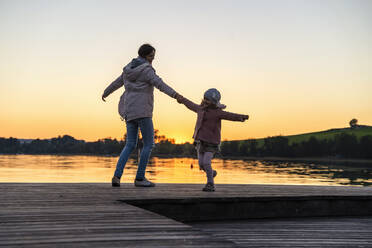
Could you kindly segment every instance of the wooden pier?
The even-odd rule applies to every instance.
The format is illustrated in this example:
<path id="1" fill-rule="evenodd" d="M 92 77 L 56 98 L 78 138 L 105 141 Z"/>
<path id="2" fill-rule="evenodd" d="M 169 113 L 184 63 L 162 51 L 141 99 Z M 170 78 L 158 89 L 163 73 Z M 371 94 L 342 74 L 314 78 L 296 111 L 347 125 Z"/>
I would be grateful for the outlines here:
<path id="1" fill-rule="evenodd" d="M 372 247 L 372 187 L 344 187 L 264 185 L 217 185 L 217 191 L 212 193 L 201 192 L 202 185 L 192 184 L 159 184 L 154 188 L 137 188 L 130 184 L 124 184 L 119 188 L 112 188 L 110 184 L 90 183 L 0 183 L 0 247 L 290 247 Z"/>

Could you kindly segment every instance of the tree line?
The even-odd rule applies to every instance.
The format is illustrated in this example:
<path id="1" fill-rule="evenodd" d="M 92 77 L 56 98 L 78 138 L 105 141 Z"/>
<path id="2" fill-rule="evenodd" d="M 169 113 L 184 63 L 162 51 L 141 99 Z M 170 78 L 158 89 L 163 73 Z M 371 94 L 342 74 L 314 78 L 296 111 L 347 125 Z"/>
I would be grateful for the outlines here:
<path id="1" fill-rule="evenodd" d="M 263 140 L 263 144 L 254 139 L 239 141 L 223 141 L 221 144 L 221 153 L 222 157 L 235 157 L 239 156 L 244 157 L 265 157 L 269 156 L 284 157 L 328 157 L 353 158 L 359 158 L 372 159 L 372 135 L 368 135 L 357 138 L 354 134 L 342 133 L 328 139 L 317 139 L 314 135 L 308 140 L 296 143 L 290 143 L 288 138 L 283 136 L 268 137 Z M 19 140 L 15 138 L 0 138 L 0 154 L 81 154 L 104 155 L 119 155 L 125 144 L 126 136 L 121 140 L 108 138 L 102 139 L 92 142 L 86 142 L 81 140 L 77 140 L 70 135 L 65 135 L 50 139 L 35 139 L 28 143 Z M 152 156 L 196 156 L 195 148 L 191 143 L 175 144 L 174 139 L 168 139 L 163 135 L 159 135 L 158 130 L 155 130 L 155 146 L 152 152 Z M 141 148 L 141 136 L 138 143 Z"/>
<path id="2" fill-rule="evenodd" d="M 103 155 L 119 155 L 126 143 L 126 133 L 121 141 L 120 140 L 109 138 L 100 139 L 93 142 L 87 142 L 83 140 L 77 140 L 73 137 L 68 135 L 60 136 L 50 139 L 36 139 L 29 142 L 22 142 L 15 138 L 0 138 L 0 154 L 80 154 Z M 179 144 L 175 144 L 174 139 L 170 139 L 162 135 L 160 135 L 158 130 L 155 130 L 154 134 L 155 145 L 152 152 L 154 156 L 194 156 L 194 147 L 191 143 Z M 142 138 L 140 134 L 137 150 L 141 148 L 142 144 Z M 137 152 L 133 152 L 134 156 Z"/>
<path id="3" fill-rule="evenodd" d="M 372 158 L 372 135 L 365 135 L 358 139 L 354 134 L 342 133 L 336 135 L 332 138 L 328 139 L 317 139 L 315 136 L 311 136 L 308 140 L 296 143 L 297 142 L 290 143 L 288 138 L 283 136 L 268 137 L 263 140 L 263 145 L 259 146 L 257 140 L 253 139 L 242 141 L 226 141 L 221 144 L 221 151 L 222 155 L 229 156 L 250 156 L 265 157 L 269 156 L 282 157 L 328 157 L 351 158 L 363 158 L 368 159 Z"/>

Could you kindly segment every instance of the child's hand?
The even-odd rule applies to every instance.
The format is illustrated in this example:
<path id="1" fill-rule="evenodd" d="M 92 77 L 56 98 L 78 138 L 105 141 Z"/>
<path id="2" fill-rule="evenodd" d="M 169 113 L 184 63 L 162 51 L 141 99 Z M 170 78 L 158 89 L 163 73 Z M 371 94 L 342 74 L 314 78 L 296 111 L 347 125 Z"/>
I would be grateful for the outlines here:
<path id="1" fill-rule="evenodd" d="M 178 103 L 182 103 L 181 102 L 183 98 L 183 96 L 179 94 L 177 94 L 176 99 Z"/>
<path id="2" fill-rule="evenodd" d="M 249 115 L 246 115 L 242 117 L 240 121 L 244 122 L 244 121 L 249 119 Z"/>

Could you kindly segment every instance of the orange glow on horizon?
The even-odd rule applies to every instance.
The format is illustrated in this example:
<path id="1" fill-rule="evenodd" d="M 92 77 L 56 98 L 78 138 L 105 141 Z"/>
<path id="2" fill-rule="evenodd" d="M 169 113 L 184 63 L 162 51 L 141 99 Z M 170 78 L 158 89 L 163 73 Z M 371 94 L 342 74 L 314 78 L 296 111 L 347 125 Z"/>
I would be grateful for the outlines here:
<path id="1" fill-rule="evenodd" d="M 333 128 L 347 127 L 350 120 L 355 117 L 360 124 L 372 125 L 372 106 L 371 102 L 372 82 L 371 46 L 372 6 L 369 1 L 329 1 L 325 4 L 319 4 L 312 1 L 293 1 L 290 7 L 278 1 L 236 1 L 233 5 L 228 1 L 215 1 L 212 6 L 208 1 L 199 1 L 197 5 L 186 2 L 181 4 L 171 1 L 149 2 L 146 10 L 139 1 L 117 1 L 113 4 L 108 4 L 104 1 L 96 1 L 87 7 L 84 1 L 73 1 L 67 5 L 60 1 L 1 1 L 0 30 L 2 35 L 0 49 L 0 137 L 13 137 L 21 139 L 47 139 L 68 134 L 78 140 L 93 141 L 107 137 L 122 140 L 126 129 L 118 114 L 118 101 L 125 89 L 121 88 L 102 101 L 101 96 L 105 88 L 122 73 L 122 68 L 137 56 L 138 47 L 145 42 L 151 43 L 156 49 L 156 55 L 153 65 L 156 72 L 170 87 L 196 103 L 200 103 L 204 92 L 209 88 L 217 88 L 221 93 L 221 103 L 227 105 L 226 111 L 251 115 L 246 123 L 222 121 L 221 140 L 241 140 L 279 135 L 290 135 L 321 131 Z M 155 88 L 154 93 L 154 128 L 169 139 L 175 139 L 176 143 L 191 142 L 197 115 Z M 124 8 L 126 12 L 126 18 L 119 18 Z M 126 20 L 136 20 L 135 26 Z M 143 18 L 138 18 L 138 12 L 142 13 Z"/>
<path id="2" fill-rule="evenodd" d="M 193 141 L 194 140 L 190 137 L 191 138 L 187 138 L 182 136 L 177 136 L 172 138 L 174 139 L 176 144 L 183 144 L 187 142 L 192 143 Z"/>

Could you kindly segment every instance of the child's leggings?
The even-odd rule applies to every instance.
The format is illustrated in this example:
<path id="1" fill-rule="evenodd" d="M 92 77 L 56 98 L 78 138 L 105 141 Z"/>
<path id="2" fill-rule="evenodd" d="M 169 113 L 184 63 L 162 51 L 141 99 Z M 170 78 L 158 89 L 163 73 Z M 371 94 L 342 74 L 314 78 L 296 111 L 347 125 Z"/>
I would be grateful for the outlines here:
<path id="1" fill-rule="evenodd" d="M 198 149 L 198 160 L 200 168 L 204 170 L 206 173 L 207 178 L 207 182 L 210 183 L 214 184 L 213 171 L 211 165 L 211 160 L 213 157 L 213 152 L 200 152 Z"/>

